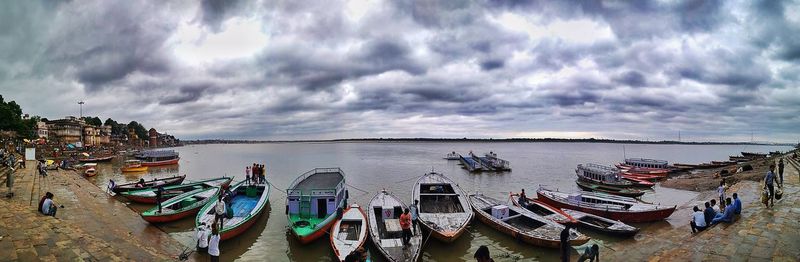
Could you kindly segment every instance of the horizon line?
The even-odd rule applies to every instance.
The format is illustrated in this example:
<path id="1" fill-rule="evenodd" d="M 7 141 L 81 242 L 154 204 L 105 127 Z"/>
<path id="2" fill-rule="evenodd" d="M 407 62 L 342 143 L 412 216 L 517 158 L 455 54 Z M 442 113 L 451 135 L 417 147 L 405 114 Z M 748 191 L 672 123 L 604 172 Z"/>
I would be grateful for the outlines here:
<path id="1" fill-rule="evenodd" d="M 251 143 L 292 143 L 315 142 L 374 142 L 378 141 L 397 142 L 409 141 L 424 142 L 469 142 L 473 141 L 488 142 L 585 142 L 608 143 L 641 144 L 709 144 L 732 145 L 761 145 L 784 146 L 794 146 L 798 144 L 764 141 L 686 141 L 664 140 L 645 140 L 623 139 L 587 138 L 469 138 L 465 137 L 461 138 L 437 138 L 425 137 L 385 138 L 348 138 L 326 139 L 305 139 L 283 140 L 240 139 L 222 139 L 218 138 L 200 139 L 181 139 L 181 141 L 187 144 L 200 143 L 210 144 L 217 143 L 234 143 L 238 144 Z"/>

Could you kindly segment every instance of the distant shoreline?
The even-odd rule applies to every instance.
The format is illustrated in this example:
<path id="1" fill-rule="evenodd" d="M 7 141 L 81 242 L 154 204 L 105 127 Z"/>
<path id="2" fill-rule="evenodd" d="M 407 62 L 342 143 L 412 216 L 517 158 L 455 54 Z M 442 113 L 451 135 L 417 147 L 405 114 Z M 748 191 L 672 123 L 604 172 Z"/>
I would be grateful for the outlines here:
<path id="1" fill-rule="evenodd" d="M 184 145 L 201 144 L 253 144 L 276 143 L 325 143 L 348 142 L 449 142 L 453 143 L 476 142 L 507 142 L 540 143 L 545 142 L 554 143 L 605 143 L 628 144 L 664 144 L 668 145 L 672 144 L 681 145 L 753 145 L 776 146 L 795 146 L 795 144 L 785 143 L 745 142 L 693 142 L 671 141 L 652 141 L 630 140 L 598 139 L 593 138 L 583 139 L 547 138 L 517 138 L 497 139 L 489 138 L 485 139 L 463 138 L 359 138 L 355 139 L 336 139 L 314 140 L 239 140 L 217 139 L 182 140 Z"/>

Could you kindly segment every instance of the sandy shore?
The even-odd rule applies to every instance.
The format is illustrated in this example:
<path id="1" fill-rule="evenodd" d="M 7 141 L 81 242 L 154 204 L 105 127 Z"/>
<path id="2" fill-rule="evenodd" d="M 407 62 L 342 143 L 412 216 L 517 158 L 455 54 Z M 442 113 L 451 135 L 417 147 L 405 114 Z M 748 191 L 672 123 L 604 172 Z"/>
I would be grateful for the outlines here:
<path id="1" fill-rule="evenodd" d="M 661 182 L 661 186 L 664 187 L 702 192 L 703 191 L 716 190 L 722 178 L 716 175 L 720 170 L 727 170 L 733 173 L 736 169 L 736 165 L 732 165 L 724 168 L 707 170 L 701 170 L 693 174 L 686 174 L 671 178 L 665 181 Z M 735 173 L 729 176 L 725 177 L 726 187 L 729 187 L 741 181 L 763 181 L 765 175 L 768 169 L 770 163 L 777 163 L 778 156 L 769 158 L 750 161 L 746 163 L 752 166 L 753 170 Z M 790 163 L 786 163 L 787 169 Z M 777 168 L 776 173 L 777 176 Z"/>

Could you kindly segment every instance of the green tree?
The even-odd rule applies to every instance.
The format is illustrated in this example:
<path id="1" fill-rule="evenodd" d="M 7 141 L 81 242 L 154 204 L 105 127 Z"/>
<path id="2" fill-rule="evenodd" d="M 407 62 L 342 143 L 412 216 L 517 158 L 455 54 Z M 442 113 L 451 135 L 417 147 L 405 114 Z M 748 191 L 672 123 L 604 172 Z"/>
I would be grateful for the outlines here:
<path id="1" fill-rule="evenodd" d="M 87 124 L 97 126 L 101 126 L 103 122 L 101 121 L 99 117 L 84 117 L 83 119 Z"/>
<path id="2" fill-rule="evenodd" d="M 22 108 L 14 101 L 5 102 L 4 98 L 0 94 L 0 130 L 5 131 L 16 131 L 18 136 L 25 138 L 30 138 L 34 135 L 32 131 L 35 127 L 35 122 L 30 119 L 22 121 Z"/>
<path id="3" fill-rule="evenodd" d="M 148 132 L 146 128 L 142 125 L 139 123 L 135 121 L 131 121 L 127 126 L 129 127 L 127 128 L 133 128 L 136 135 L 141 139 L 147 139 L 148 137 Z"/>

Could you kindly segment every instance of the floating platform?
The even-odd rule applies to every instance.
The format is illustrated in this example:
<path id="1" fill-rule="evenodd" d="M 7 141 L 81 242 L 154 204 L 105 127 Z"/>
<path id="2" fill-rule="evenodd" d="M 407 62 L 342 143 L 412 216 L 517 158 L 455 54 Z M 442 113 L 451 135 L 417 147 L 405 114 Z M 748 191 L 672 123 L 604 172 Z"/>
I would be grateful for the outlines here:
<path id="1" fill-rule="evenodd" d="M 470 156 L 460 156 L 459 160 L 460 160 L 464 167 L 471 172 L 476 172 L 481 171 L 483 170 L 483 166 L 478 162 L 480 161 Z"/>

